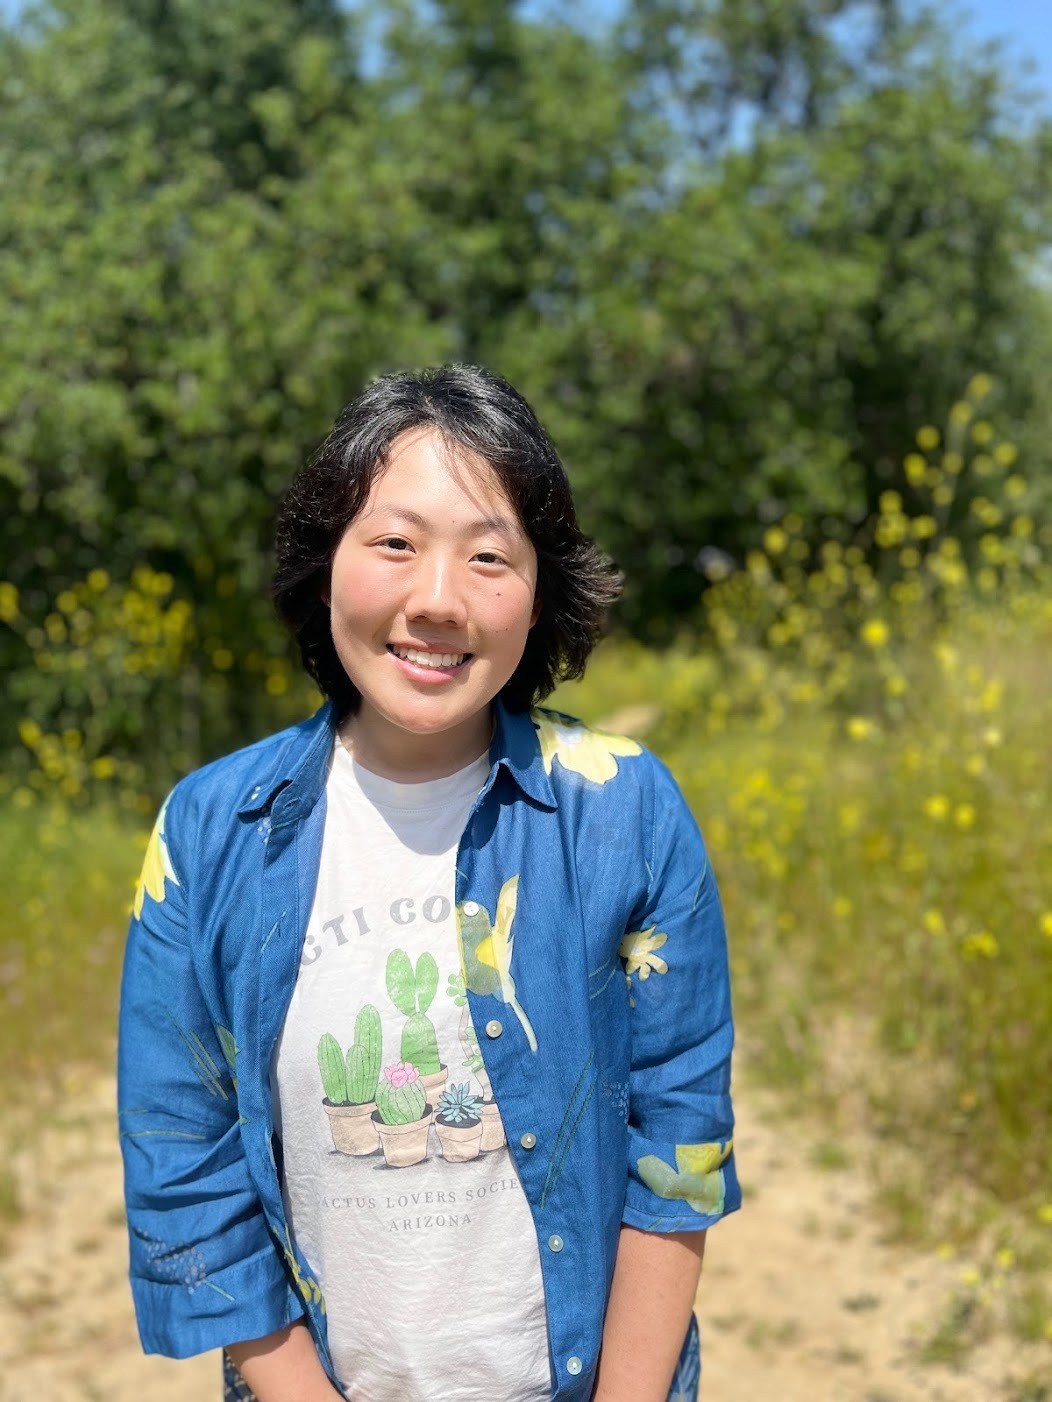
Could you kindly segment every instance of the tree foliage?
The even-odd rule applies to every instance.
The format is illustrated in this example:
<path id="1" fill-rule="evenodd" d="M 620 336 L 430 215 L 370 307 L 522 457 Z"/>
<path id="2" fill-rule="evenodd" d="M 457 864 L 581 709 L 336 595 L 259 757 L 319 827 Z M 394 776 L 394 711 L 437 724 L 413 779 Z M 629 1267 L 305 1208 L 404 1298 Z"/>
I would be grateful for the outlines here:
<path id="1" fill-rule="evenodd" d="M 551 428 L 577 485 L 582 515 L 630 577 L 622 621 L 637 633 L 659 635 L 696 615 L 706 548 L 740 553 L 785 509 L 832 522 L 859 519 L 889 486 L 910 492 L 900 465 L 918 423 L 944 415 L 976 368 L 996 376 L 1009 431 L 1044 468 L 1049 414 L 1038 391 L 1050 325 L 1042 280 L 1051 149 L 1048 124 L 1018 119 L 1019 87 L 991 55 L 963 52 L 928 14 L 907 20 L 897 0 L 634 0 L 603 30 L 528 14 L 513 0 L 388 0 L 348 8 L 329 0 L 60 0 L 6 22 L 0 56 L 0 289 L 6 313 L 0 348 L 0 492 L 3 570 L 27 619 L 98 569 L 123 582 L 141 565 L 168 576 L 194 619 L 179 668 L 180 767 L 257 732 L 273 715 L 261 681 L 288 649 L 266 606 L 267 553 L 274 500 L 341 405 L 378 371 L 450 358 L 487 363 L 521 385 Z M 0 654 L 39 723 L 74 723 L 84 697 L 35 684 L 25 629 L 0 633 Z M 95 710 L 123 705 L 116 675 Z"/>

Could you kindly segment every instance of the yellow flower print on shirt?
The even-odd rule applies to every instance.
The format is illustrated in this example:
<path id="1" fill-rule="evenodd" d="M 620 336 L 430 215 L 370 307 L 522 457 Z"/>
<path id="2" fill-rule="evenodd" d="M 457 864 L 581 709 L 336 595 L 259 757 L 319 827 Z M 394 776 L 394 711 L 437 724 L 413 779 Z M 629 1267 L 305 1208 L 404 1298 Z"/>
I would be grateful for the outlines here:
<path id="1" fill-rule="evenodd" d="M 136 888 L 133 905 L 135 919 L 141 918 L 145 895 L 149 894 L 152 900 L 159 904 L 165 900 L 165 879 L 170 880 L 175 886 L 179 884 L 170 860 L 164 837 L 164 825 L 167 806 L 167 800 L 159 814 L 148 844 L 141 873 Z"/>
<path id="2" fill-rule="evenodd" d="M 538 1044 L 532 1025 L 518 998 L 511 966 L 514 944 L 513 924 L 517 907 L 519 875 L 515 874 L 504 883 L 498 897 L 495 920 L 491 926 L 486 910 L 474 902 L 465 902 L 456 908 L 463 976 L 467 990 L 476 994 L 497 996 L 513 1010 L 522 1027 L 531 1050 L 536 1053 Z"/>
<path id="3" fill-rule="evenodd" d="M 667 933 L 654 933 L 656 926 L 652 926 L 646 930 L 628 933 L 622 939 L 619 946 L 619 955 L 626 960 L 626 973 L 630 976 L 637 972 L 641 980 L 647 980 L 652 970 L 662 975 L 668 972 L 667 962 L 654 952 L 667 942 Z"/>
<path id="4" fill-rule="evenodd" d="M 733 1140 L 689 1145 L 675 1145 L 676 1169 L 655 1155 L 642 1156 L 636 1165 L 643 1181 L 656 1195 L 664 1199 L 681 1200 L 701 1215 L 716 1215 L 723 1211 L 725 1196 L 725 1182 L 721 1166 L 730 1154 Z"/>
<path id="5" fill-rule="evenodd" d="M 641 754 L 642 750 L 638 743 L 625 737 L 606 733 L 592 728 L 575 719 L 553 712 L 535 709 L 530 716 L 538 731 L 545 772 L 551 774 L 554 759 L 558 758 L 561 768 L 572 771 L 598 784 L 604 784 L 618 774 L 617 756 L 627 757 Z"/>

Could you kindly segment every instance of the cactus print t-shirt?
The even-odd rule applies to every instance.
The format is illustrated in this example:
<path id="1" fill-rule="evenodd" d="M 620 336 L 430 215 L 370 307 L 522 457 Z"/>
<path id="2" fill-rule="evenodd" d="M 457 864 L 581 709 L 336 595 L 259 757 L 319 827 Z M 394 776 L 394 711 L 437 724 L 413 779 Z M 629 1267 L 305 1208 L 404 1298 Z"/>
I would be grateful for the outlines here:
<path id="1" fill-rule="evenodd" d="M 283 1193 L 292 1232 L 323 1290 L 333 1361 L 348 1398 L 371 1402 L 540 1402 L 552 1395 L 544 1295 L 535 1227 L 511 1159 L 466 1002 L 454 915 L 455 853 L 470 810 L 488 775 L 488 756 L 447 778 L 412 785 L 389 781 L 361 768 L 337 742 L 326 787 L 326 818 L 319 877 L 293 995 L 270 1073 Z"/>

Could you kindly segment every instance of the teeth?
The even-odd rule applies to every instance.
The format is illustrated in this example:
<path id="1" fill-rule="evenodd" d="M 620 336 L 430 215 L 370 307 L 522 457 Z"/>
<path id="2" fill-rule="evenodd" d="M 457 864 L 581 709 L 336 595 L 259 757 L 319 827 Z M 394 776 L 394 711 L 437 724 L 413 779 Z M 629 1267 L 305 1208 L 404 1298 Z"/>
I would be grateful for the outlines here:
<path id="1" fill-rule="evenodd" d="M 424 652 L 412 649 L 404 649 L 393 647 L 392 651 L 400 658 L 424 666 L 436 668 L 455 666 L 463 662 L 467 654 L 443 654 Z"/>

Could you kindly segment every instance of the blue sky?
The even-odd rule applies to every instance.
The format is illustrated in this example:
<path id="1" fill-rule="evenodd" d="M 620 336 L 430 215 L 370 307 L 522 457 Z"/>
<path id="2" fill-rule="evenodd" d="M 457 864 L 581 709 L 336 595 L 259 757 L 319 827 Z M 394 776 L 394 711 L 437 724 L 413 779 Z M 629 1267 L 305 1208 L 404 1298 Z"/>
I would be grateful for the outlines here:
<path id="1" fill-rule="evenodd" d="M 1004 36 L 1008 42 L 1010 55 L 1021 62 L 1028 55 L 1036 64 L 1035 79 L 1046 89 L 1052 102 L 1052 0 L 968 0 L 960 8 L 970 12 L 969 28 L 979 39 Z"/>
<path id="2" fill-rule="evenodd" d="M 956 18 L 961 17 L 963 34 L 981 41 L 999 37 L 1006 41 L 1006 59 L 1021 66 L 1028 57 L 1034 61 L 1033 81 L 1046 89 L 1049 104 L 1052 108 L 1052 0 L 928 0 L 956 27 Z M 573 8 L 597 16 L 607 16 L 621 9 L 621 0 L 573 0 Z M 528 4 L 539 10 L 561 9 L 568 0 L 528 0 Z"/>
<path id="3" fill-rule="evenodd" d="M 1021 64 L 1029 56 L 1035 63 L 1034 78 L 1047 92 L 1052 107 L 1052 0 L 935 0 L 936 7 L 950 16 L 961 15 L 965 17 L 964 30 L 978 39 L 1001 37 L 1007 41 L 1009 58 Z M 618 9 L 618 0 L 582 0 L 577 0 L 577 6 L 601 15 Z M 20 0 L 0 0 L 0 13 L 9 15 L 20 10 Z M 549 8 L 545 3 L 541 0 L 536 8 Z"/>

